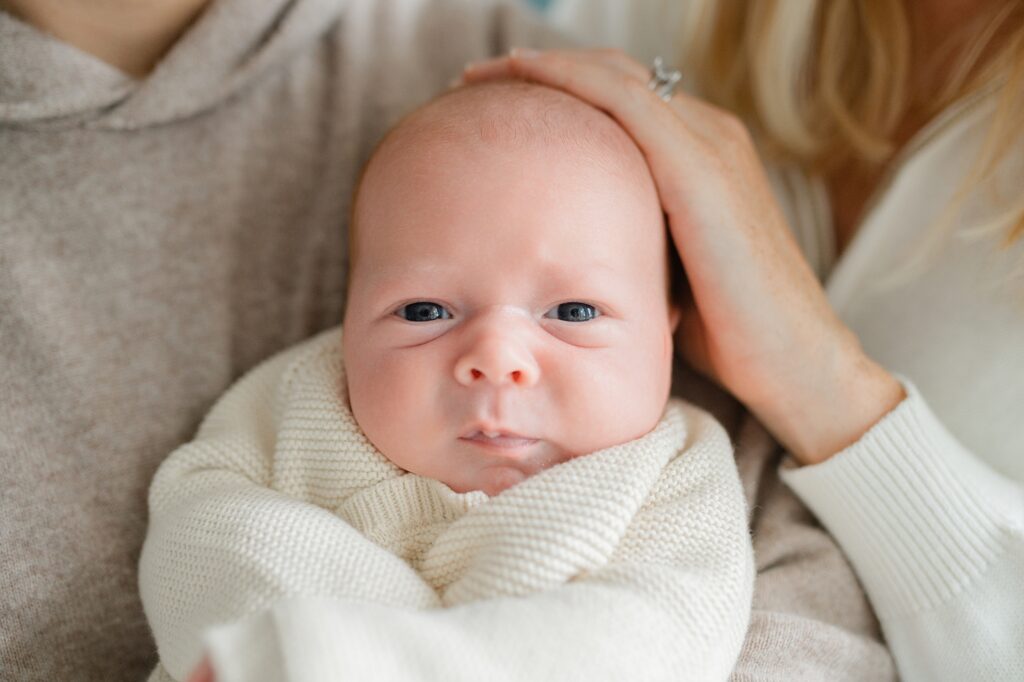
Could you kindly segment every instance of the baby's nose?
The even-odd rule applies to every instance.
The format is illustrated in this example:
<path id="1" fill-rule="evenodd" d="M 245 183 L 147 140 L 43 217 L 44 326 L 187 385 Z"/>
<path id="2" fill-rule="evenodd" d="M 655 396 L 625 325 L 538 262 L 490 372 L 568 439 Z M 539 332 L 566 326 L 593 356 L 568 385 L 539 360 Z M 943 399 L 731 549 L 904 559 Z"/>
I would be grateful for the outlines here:
<path id="1" fill-rule="evenodd" d="M 540 369 L 534 357 L 521 341 L 511 336 L 491 333 L 475 341 L 458 360 L 455 366 L 455 376 L 458 382 L 466 386 L 481 382 L 487 382 L 496 386 L 513 385 L 521 387 L 530 387 L 536 384 L 540 376 Z"/>

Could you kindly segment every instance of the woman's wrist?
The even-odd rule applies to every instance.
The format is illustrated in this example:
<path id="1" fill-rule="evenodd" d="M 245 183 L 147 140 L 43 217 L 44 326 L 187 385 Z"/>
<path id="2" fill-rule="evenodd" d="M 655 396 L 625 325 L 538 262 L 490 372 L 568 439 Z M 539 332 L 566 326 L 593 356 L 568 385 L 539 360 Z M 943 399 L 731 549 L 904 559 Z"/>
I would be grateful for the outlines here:
<path id="1" fill-rule="evenodd" d="M 763 406 L 749 406 L 801 465 L 809 465 L 823 462 L 856 442 L 906 397 L 906 392 L 897 379 L 858 349 L 847 354 L 833 371 L 819 372 L 800 390 L 781 395 Z"/>

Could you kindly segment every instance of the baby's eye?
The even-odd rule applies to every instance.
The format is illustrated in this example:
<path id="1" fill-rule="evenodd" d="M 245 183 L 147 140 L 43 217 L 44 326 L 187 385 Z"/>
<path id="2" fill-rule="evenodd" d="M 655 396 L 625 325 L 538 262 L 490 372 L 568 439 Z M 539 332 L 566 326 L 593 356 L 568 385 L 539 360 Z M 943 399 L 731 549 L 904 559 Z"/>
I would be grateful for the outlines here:
<path id="1" fill-rule="evenodd" d="M 415 322 L 422 322 L 443 319 L 449 319 L 452 317 L 449 311 L 439 304 L 427 301 L 421 301 L 408 304 L 397 310 L 395 314 L 404 319 Z"/>
<path id="2" fill-rule="evenodd" d="M 577 302 L 569 302 L 560 304 L 546 313 L 545 317 L 558 319 L 562 321 L 573 322 L 582 322 L 589 321 L 601 315 L 594 306 L 585 303 Z"/>

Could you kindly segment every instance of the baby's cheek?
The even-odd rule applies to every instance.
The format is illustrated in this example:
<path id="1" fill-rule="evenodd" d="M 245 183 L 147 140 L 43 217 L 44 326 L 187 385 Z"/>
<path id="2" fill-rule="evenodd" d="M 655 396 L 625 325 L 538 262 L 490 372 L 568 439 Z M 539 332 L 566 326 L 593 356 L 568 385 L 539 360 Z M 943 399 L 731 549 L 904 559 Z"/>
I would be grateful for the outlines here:
<path id="1" fill-rule="evenodd" d="M 670 379 L 670 368 L 664 363 L 655 361 L 649 354 L 645 360 L 642 352 L 633 352 L 618 357 L 600 370 L 602 379 L 593 383 L 583 399 L 576 404 L 577 410 L 586 410 L 590 414 L 576 414 L 578 422 L 589 422 L 590 441 L 587 446 L 591 452 L 635 439 L 644 435 L 656 425 L 663 412 Z"/>
<path id="2" fill-rule="evenodd" d="M 351 370 L 349 383 L 350 401 L 356 421 L 374 445 L 386 455 L 391 451 L 401 446 L 404 437 L 410 430 L 408 421 L 417 417 L 409 408 L 418 404 L 411 392 L 413 385 L 399 381 L 400 372 L 384 363 L 369 363 Z"/>

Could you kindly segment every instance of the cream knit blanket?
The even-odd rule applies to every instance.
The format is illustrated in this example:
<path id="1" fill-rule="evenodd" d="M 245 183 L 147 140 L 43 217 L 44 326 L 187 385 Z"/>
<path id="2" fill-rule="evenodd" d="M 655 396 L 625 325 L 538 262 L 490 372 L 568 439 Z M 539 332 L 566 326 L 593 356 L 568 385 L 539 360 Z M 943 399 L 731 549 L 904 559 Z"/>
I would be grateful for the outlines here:
<path id="1" fill-rule="evenodd" d="M 151 679 L 184 679 L 206 646 L 217 665 L 219 682 L 242 680 L 714 680 L 727 678 L 742 645 L 750 607 L 753 567 L 742 493 L 726 435 L 707 413 L 673 400 L 655 429 L 640 439 L 556 465 L 490 499 L 481 492 L 457 494 L 441 483 L 406 473 L 384 458 L 363 436 L 347 407 L 338 328 L 270 359 L 238 382 L 212 409 L 194 441 L 176 450 L 159 469 L 150 492 L 150 525 L 140 565 L 141 595 L 163 661 Z"/>

